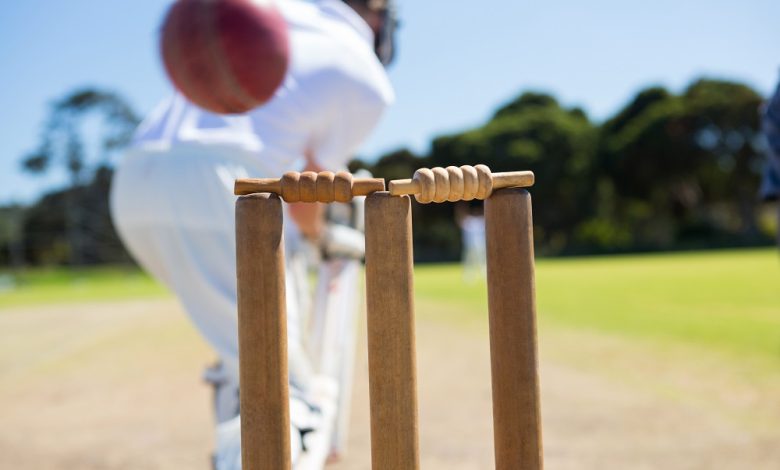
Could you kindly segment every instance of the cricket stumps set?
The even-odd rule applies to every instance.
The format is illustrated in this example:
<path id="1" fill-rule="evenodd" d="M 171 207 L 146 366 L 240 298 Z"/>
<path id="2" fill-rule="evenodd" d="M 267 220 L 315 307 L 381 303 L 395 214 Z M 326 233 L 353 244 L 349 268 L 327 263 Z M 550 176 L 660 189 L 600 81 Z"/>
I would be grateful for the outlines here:
<path id="1" fill-rule="evenodd" d="M 491 173 L 485 165 L 419 169 L 412 179 L 391 181 L 387 192 L 382 179 L 353 179 L 349 173 L 313 172 L 289 173 L 278 179 L 244 179 L 236 181 L 236 215 L 242 460 L 244 470 L 291 469 L 285 285 L 281 198 L 288 202 L 321 202 L 348 201 L 354 196 L 367 196 L 365 214 L 366 246 L 365 264 L 366 284 L 372 469 L 410 470 L 419 468 L 416 357 L 413 296 L 413 264 L 411 194 L 421 203 L 485 199 L 488 297 L 495 457 L 497 470 L 543 468 L 537 352 L 531 198 L 524 188 L 533 185 L 534 175 L 530 172 Z"/>

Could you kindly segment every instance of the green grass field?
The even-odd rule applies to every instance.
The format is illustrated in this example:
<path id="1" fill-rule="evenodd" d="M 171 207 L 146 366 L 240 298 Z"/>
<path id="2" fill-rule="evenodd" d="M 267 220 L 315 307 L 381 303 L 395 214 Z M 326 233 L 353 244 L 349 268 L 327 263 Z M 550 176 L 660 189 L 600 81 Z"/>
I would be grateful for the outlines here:
<path id="1" fill-rule="evenodd" d="M 539 319 L 539 360 L 546 447 L 551 468 L 630 468 L 640 462 L 651 468 L 777 468 L 780 371 L 780 261 L 774 249 L 537 260 L 537 299 Z M 200 369 L 213 361 L 213 350 L 203 341 L 167 291 L 139 271 L 113 267 L 84 270 L 29 270 L 12 281 L 10 272 L 0 274 L 0 413 L 7 425 L 0 433 L 0 454 L 11 457 L 14 468 L 105 468 L 108 462 L 126 462 L 121 468 L 206 468 L 213 441 L 209 389 L 200 382 Z M 440 459 L 425 468 L 455 468 L 453 459 L 475 458 L 462 468 L 490 468 L 490 363 L 487 330 L 486 283 L 464 284 L 460 265 L 419 265 L 415 272 L 418 372 L 423 443 L 437 442 L 452 429 L 469 429 L 452 441 L 423 453 Z M 369 424 L 365 342 L 359 352 L 353 414 L 364 430 Z M 364 468 L 370 454 L 365 433 L 354 432 L 357 464 L 341 468 Z"/>
<path id="2" fill-rule="evenodd" d="M 697 345 L 727 353 L 758 356 L 780 362 L 780 261 L 774 249 L 758 249 L 672 254 L 538 260 L 537 266 L 537 300 L 541 328 L 576 328 L 646 340 Z M 115 268 L 98 268 L 89 270 L 32 270 L 15 277 L 16 287 L 0 289 L 0 309 L 53 303 L 102 301 L 164 296 L 166 291 L 148 277 L 134 270 Z M 417 314 L 486 329 L 485 315 L 487 302 L 484 282 L 463 284 L 460 265 L 424 265 L 416 269 Z"/>
<path id="3" fill-rule="evenodd" d="M 774 249 L 760 249 L 672 254 L 561 259 L 542 259 L 537 262 L 537 304 L 541 328 L 561 327 L 591 330 L 657 341 L 698 345 L 729 353 L 758 355 L 780 361 L 780 260 Z M 474 312 L 485 312 L 487 303 L 484 283 L 462 285 L 460 267 L 450 265 L 422 266 L 415 272 L 419 313 L 445 316 L 455 321 L 469 321 Z"/>
<path id="4" fill-rule="evenodd" d="M 53 304 L 119 300 L 156 297 L 167 295 L 165 289 L 139 270 L 130 268 L 101 267 L 88 269 L 71 269 L 59 268 L 26 270 L 16 274 L 0 271 L 0 314 L 4 308 Z"/>

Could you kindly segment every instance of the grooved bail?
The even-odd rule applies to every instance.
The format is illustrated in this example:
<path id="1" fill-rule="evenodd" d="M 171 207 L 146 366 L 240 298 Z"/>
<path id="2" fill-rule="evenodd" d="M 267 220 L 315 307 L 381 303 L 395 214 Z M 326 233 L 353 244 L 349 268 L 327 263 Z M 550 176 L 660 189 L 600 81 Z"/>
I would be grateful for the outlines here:
<path id="1" fill-rule="evenodd" d="M 308 172 L 287 172 L 280 179 L 270 178 L 244 178 L 235 180 L 234 195 L 245 195 L 255 193 L 274 193 L 280 195 L 285 202 L 320 202 L 324 203 L 337 202 L 350 202 L 354 196 L 364 196 L 379 191 L 384 191 L 385 187 L 384 178 L 354 178 L 350 172 L 342 172 L 334 173 L 329 171 L 317 172 L 306 171 Z"/>
<path id="2" fill-rule="evenodd" d="M 489 197 L 495 189 L 511 187 L 531 187 L 534 182 L 534 174 L 529 171 L 522 171 L 499 173 L 493 174 L 487 166 L 482 164 L 473 166 L 465 165 L 458 167 L 454 166 L 417 169 L 412 179 L 389 181 L 389 191 L 392 196 L 413 195 L 419 203 L 469 201 L 474 199 L 483 200 Z"/>

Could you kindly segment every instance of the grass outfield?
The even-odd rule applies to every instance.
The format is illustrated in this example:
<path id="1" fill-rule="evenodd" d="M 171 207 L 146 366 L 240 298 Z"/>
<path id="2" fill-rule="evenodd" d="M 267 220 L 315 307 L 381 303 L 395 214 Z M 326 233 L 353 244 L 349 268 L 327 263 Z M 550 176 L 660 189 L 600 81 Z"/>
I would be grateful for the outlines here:
<path id="1" fill-rule="evenodd" d="M 774 249 L 760 249 L 672 254 L 564 259 L 540 259 L 537 264 L 537 299 L 541 328 L 574 328 L 657 341 L 698 345 L 728 353 L 753 355 L 780 362 L 780 262 Z M 31 270 L 17 277 L 14 288 L 9 287 L 7 273 L 0 289 L 0 309 L 53 303 L 102 301 L 165 296 L 166 291 L 148 277 L 134 270 L 115 268 L 97 268 L 86 270 Z M 417 314 L 470 325 L 487 325 L 484 321 L 487 299 L 484 283 L 463 284 L 460 265 L 426 265 L 416 268 Z"/>
<path id="2" fill-rule="evenodd" d="M 54 304 L 122 300 L 127 299 L 161 297 L 167 294 L 164 288 L 138 269 L 113 267 L 101 267 L 71 270 L 63 268 L 25 270 L 12 276 L 9 272 L 0 271 L 0 314 L 4 308 Z"/>
<path id="3" fill-rule="evenodd" d="M 774 249 L 745 250 L 564 259 L 540 259 L 537 263 L 537 302 L 540 328 L 574 328 L 664 342 L 700 345 L 727 353 L 751 354 L 780 363 L 780 260 Z M 459 266 L 422 266 L 416 270 L 417 307 L 419 314 L 431 314 L 468 322 L 475 312 L 486 312 L 487 298 L 484 284 L 463 285 Z"/>

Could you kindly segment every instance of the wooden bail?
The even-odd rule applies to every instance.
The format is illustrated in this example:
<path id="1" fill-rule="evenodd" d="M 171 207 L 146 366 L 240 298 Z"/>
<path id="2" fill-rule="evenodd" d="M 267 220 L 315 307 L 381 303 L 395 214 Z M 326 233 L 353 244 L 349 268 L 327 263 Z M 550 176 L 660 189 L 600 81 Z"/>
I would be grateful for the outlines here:
<path id="1" fill-rule="evenodd" d="M 377 191 L 384 191 L 385 187 L 384 178 L 354 178 L 350 172 L 340 172 L 336 173 L 324 171 L 319 173 L 311 172 L 287 172 L 280 178 L 245 178 L 236 180 L 234 186 L 234 195 L 243 195 L 257 193 L 273 193 L 281 196 L 287 203 L 304 202 L 320 202 L 324 203 L 337 202 L 350 202 L 354 196 L 364 196 Z"/>
<path id="2" fill-rule="evenodd" d="M 489 197 L 494 189 L 513 187 L 531 187 L 534 182 L 534 174 L 529 171 L 522 171 L 498 173 L 492 173 L 486 165 L 464 165 L 459 167 L 449 166 L 445 168 L 437 167 L 431 169 L 423 168 L 417 170 L 412 179 L 394 180 L 389 183 L 389 192 L 395 196 L 407 194 L 414 195 L 417 201 L 424 204 L 433 202 L 438 203 L 444 202 L 469 201 L 474 199 L 483 200 Z"/>

